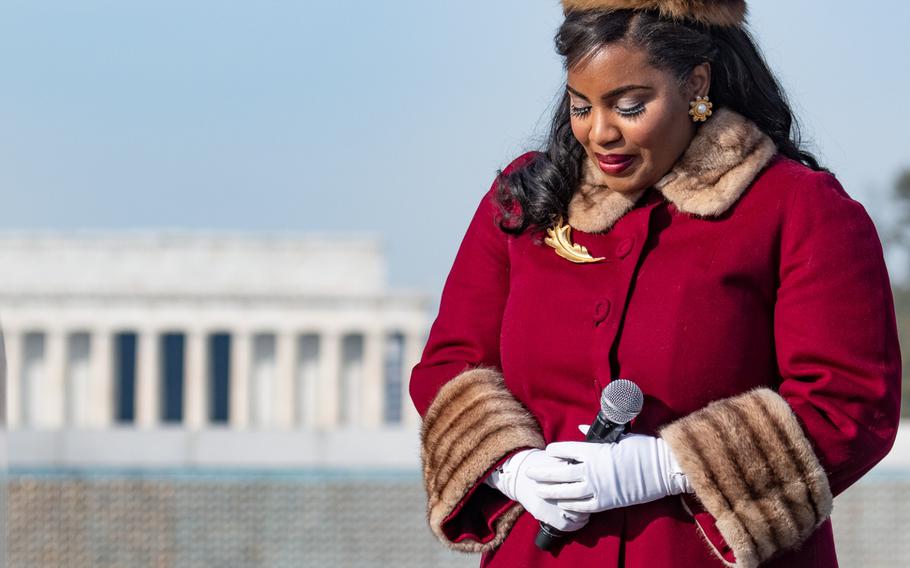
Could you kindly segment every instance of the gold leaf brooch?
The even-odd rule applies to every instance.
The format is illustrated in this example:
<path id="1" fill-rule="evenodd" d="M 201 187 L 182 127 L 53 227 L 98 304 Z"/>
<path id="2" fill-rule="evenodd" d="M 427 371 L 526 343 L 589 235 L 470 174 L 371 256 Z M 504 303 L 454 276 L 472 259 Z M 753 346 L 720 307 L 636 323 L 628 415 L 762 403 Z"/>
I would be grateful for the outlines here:
<path id="1" fill-rule="evenodd" d="M 544 242 L 548 245 L 554 248 L 556 253 L 560 256 L 572 262 L 579 263 L 591 263 L 605 260 L 605 257 L 592 257 L 584 245 L 577 244 L 573 244 L 571 238 L 571 226 L 564 223 L 561 216 L 555 226 L 547 229 L 547 237 Z"/>

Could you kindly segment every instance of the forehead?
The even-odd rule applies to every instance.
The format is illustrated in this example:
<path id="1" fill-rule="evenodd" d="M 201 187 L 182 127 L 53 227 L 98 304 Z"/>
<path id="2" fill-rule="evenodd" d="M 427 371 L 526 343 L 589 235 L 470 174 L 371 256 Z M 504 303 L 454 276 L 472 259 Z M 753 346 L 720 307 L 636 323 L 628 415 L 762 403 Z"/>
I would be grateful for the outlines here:
<path id="1" fill-rule="evenodd" d="M 654 67 L 649 63 L 647 52 L 640 48 L 623 44 L 610 44 L 601 48 L 568 70 L 567 77 L 569 85 L 591 97 L 627 84 L 638 84 L 657 87 L 671 79 L 668 73 Z"/>

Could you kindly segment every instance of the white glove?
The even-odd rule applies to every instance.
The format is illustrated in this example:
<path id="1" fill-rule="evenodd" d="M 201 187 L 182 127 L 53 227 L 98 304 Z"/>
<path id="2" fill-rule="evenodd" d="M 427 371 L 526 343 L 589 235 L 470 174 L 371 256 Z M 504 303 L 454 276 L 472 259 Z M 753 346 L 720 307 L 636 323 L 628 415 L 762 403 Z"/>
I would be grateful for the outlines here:
<path id="1" fill-rule="evenodd" d="M 570 512 L 591 513 L 653 501 L 668 496 L 692 491 L 691 485 L 667 445 L 661 438 L 640 434 L 627 434 L 619 438 L 617 442 L 608 444 L 585 442 L 559 442 L 548 444 L 546 451 L 548 456 L 576 462 L 563 461 L 561 466 L 536 466 L 528 470 L 527 476 L 540 483 L 536 493 L 541 499 L 556 499 L 560 508 Z"/>
<path id="2" fill-rule="evenodd" d="M 555 501 L 544 499 L 538 496 L 539 484 L 525 475 L 530 467 L 562 467 L 566 465 L 564 461 L 547 455 L 543 449 L 528 449 L 516 453 L 509 458 L 486 479 L 485 483 L 497 489 L 510 499 L 518 502 L 539 521 L 544 522 L 563 532 L 577 531 L 587 524 L 590 516 L 586 513 L 572 512 L 561 509 Z"/>

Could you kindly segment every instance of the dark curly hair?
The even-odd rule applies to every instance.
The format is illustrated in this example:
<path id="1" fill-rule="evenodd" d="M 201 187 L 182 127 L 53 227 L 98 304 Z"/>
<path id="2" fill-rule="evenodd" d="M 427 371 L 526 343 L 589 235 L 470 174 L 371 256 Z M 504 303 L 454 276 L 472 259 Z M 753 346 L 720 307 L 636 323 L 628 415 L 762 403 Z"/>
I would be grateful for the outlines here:
<path id="1" fill-rule="evenodd" d="M 818 171 L 826 171 L 811 154 L 801 148 L 800 130 L 781 86 L 768 66 L 749 31 L 744 26 L 712 27 L 693 22 L 667 19 L 652 11 L 630 10 L 588 10 L 568 12 L 555 37 L 556 50 L 564 59 L 564 67 L 567 71 L 608 43 L 623 41 L 648 52 L 650 64 L 673 74 L 680 86 L 684 85 L 694 67 L 704 62 L 711 63 L 711 98 L 715 108 L 727 107 L 751 120 L 775 142 L 780 153 Z M 499 228 L 508 233 L 519 234 L 529 227 L 538 231 L 550 226 L 560 217 L 566 218 L 569 202 L 580 181 L 585 151 L 571 131 L 568 94 L 564 92 L 553 116 L 545 148 L 526 164 L 505 174 L 500 170 L 497 177 L 496 198 L 503 213 Z"/>

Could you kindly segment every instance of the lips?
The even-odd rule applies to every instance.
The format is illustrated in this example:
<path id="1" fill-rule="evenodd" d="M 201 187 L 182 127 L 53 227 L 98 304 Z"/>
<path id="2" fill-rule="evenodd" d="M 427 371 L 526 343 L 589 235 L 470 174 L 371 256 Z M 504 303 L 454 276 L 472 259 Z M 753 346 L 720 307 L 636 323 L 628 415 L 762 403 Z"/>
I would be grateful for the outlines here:
<path id="1" fill-rule="evenodd" d="M 595 154 L 600 168 L 606 173 L 613 174 L 621 173 L 633 163 L 635 156 L 631 155 L 615 154 L 610 154 L 606 155 L 600 154 Z"/>

